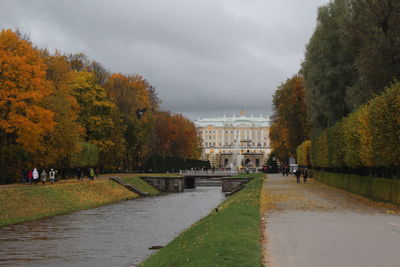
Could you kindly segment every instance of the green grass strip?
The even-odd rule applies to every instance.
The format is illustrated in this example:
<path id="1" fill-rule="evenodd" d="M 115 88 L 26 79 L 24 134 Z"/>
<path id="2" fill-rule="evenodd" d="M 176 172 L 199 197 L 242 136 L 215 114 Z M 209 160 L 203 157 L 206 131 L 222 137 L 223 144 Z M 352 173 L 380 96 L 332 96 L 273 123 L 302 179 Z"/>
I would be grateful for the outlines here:
<path id="1" fill-rule="evenodd" d="M 262 249 L 260 241 L 261 232 L 260 227 L 260 195 L 264 174 L 253 174 L 256 178 L 249 182 L 245 188 L 236 194 L 226 199 L 223 203 L 218 206 L 218 212 L 212 211 L 209 215 L 197 222 L 158 252 L 139 265 L 140 267 L 173 266 L 253 266 L 262 266 Z"/>

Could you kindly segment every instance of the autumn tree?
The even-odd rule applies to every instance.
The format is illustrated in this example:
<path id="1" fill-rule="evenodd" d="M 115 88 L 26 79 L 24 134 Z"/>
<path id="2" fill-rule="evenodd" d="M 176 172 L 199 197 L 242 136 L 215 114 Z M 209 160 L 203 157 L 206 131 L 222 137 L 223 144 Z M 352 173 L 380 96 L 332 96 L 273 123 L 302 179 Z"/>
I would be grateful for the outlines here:
<path id="1" fill-rule="evenodd" d="M 31 43 L 20 39 L 17 34 L 10 30 L 2 30 L 0 33 L 0 144 L 2 151 L 0 158 L 0 169 L 8 171 L 3 174 L 1 179 L 13 172 L 15 177 L 16 168 L 15 164 L 20 164 L 19 160 L 14 161 L 15 151 L 28 152 L 32 157 L 32 162 L 37 164 L 38 158 L 33 156 L 38 152 L 43 150 L 43 139 L 49 132 L 53 130 L 55 123 L 53 119 L 54 113 L 42 105 L 43 99 L 52 93 L 51 85 L 46 79 L 46 65 L 40 55 L 39 51 L 33 48 Z"/>
<path id="2" fill-rule="evenodd" d="M 108 95 L 117 105 L 121 113 L 126 129 L 125 136 L 126 144 L 125 169 L 131 169 L 140 168 L 143 166 L 143 162 L 149 157 L 151 150 L 153 138 L 154 121 L 153 110 L 155 107 L 156 102 L 151 102 L 150 96 L 153 88 L 144 78 L 139 75 L 128 76 L 118 73 L 112 75 L 104 86 L 105 86 Z"/>
<path id="3" fill-rule="evenodd" d="M 153 150 L 151 154 L 164 157 L 167 156 L 172 156 L 171 150 L 172 144 L 172 140 L 176 138 L 177 132 L 178 132 L 177 125 L 173 123 L 172 116 L 170 112 L 166 111 L 158 111 L 155 113 L 156 121 L 155 132 L 153 142 Z"/>
<path id="4" fill-rule="evenodd" d="M 87 167 L 96 165 L 108 170 L 119 170 L 124 163 L 126 170 L 140 170 L 151 155 L 178 157 L 186 159 L 195 159 L 199 157 L 199 148 L 200 140 L 193 122 L 180 115 L 159 111 L 160 100 L 157 95 L 156 88 L 140 75 L 110 74 L 99 62 L 90 60 L 82 53 L 65 55 L 59 52 L 51 53 L 45 49 L 35 48 L 26 36 L 19 32 L 4 29 L 0 34 L 0 168 L 2 172 L 0 176 L 0 183 L 11 182 L 21 178 L 21 168 L 44 168 L 55 167 L 67 171 L 74 167 Z"/>
<path id="5" fill-rule="evenodd" d="M 200 155 L 200 138 L 193 122 L 189 120 L 180 114 L 173 115 L 167 111 L 159 111 L 155 114 L 156 116 L 154 145 L 152 154 L 158 156 L 166 157 L 167 156 L 178 157 L 192 159 L 198 159 Z"/>
<path id="6" fill-rule="evenodd" d="M 94 60 L 92 61 L 91 61 L 87 67 L 87 71 L 92 72 L 95 76 L 99 85 L 104 85 L 110 76 L 110 73 L 105 68 L 102 64 Z"/>
<path id="7" fill-rule="evenodd" d="M 66 55 L 67 59 L 70 64 L 71 69 L 75 71 L 87 71 L 88 65 L 89 67 L 90 62 L 89 58 L 83 53 L 76 53 L 74 54 L 70 54 Z"/>
<path id="8" fill-rule="evenodd" d="M 79 111 L 79 106 L 77 101 L 73 94 L 72 87 L 75 77 L 74 72 L 70 70 L 70 64 L 67 62 L 66 57 L 57 52 L 53 55 L 44 50 L 43 57 L 47 66 L 46 76 L 54 92 L 45 98 L 43 102 L 45 106 L 54 112 L 54 119 L 56 124 L 52 132 L 48 134 L 44 142 L 45 148 L 40 157 L 43 166 L 56 166 L 60 168 L 66 168 L 70 167 L 75 155 L 81 151 L 81 143 L 84 130 L 82 126 L 77 122 Z"/>
<path id="9" fill-rule="evenodd" d="M 307 114 L 304 99 L 305 89 L 303 83 L 303 78 L 300 76 L 294 76 L 278 87 L 273 96 L 274 113 L 273 117 L 273 122 L 271 126 L 270 133 L 271 145 L 278 157 L 282 160 L 284 160 L 291 156 L 296 158 L 296 149 L 301 143 L 309 137 L 309 125 L 307 119 Z"/>
<path id="10" fill-rule="evenodd" d="M 104 160 L 107 158 L 118 158 L 118 155 L 106 155 L 115 152 L 115 146 L 120 148 L 123 141 L 123 128 L 116 130 L 116 125 L 119 125 L 118 117 L 119 118 L 118 112 L 114 103 L 108 99 L 105 89 L 98 84 L 95 75 L 92 73 L 84 71 L 75 72 L 75 79 L 73 85 L 73 94 L 77 100 L 79 105 L 79 115 L 78 122 L 85 128 L 85 141 L 93 144 L 97 146 L 100 153 L 100 164 L 103 166 L 109 164 Z"/>
<path id="11" fill-rule="evenodd" d="M 174 156 L 184 158 L 198 159 L 200 155 L 200 138 L 195 127 L 194 123 L 180 114 L 176 114 L 172 116 L 172 123 L 175 124 L 175 128 L 177 131 L 173 140 L 172 138 L 171 150 L 171 154 Z"/>
<path id="12" fill-rule="evenodd" d="M 290 156 L 288 144 L 288 129 L 279 121 L 274 121 L 271 125 L 269 133 L 270 143 L 274 153 L 280 160 L 286 162 L 287 160 Z"/>

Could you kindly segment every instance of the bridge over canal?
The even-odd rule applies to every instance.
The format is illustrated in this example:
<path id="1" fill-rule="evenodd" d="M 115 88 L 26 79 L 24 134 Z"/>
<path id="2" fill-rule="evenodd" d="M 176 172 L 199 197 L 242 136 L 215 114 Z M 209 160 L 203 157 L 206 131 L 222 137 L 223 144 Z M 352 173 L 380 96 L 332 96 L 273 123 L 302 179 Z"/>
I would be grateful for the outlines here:
<path id="1" fill-rule="evenodd" d="M 194 189 L 198 186 L 222 186 L 222 192 L 230 192 L 248 182 L 252 178 L 237 178 L 231 177 L 237 175 L 237 172 L 229 171 L 210 171 L 197 171 L 181 171 L 179 176 L 146 176 L 140 177 L 145 181 L 155 187 L 159 190 L 163 192 L 182 192 L 186 189 Z"/>

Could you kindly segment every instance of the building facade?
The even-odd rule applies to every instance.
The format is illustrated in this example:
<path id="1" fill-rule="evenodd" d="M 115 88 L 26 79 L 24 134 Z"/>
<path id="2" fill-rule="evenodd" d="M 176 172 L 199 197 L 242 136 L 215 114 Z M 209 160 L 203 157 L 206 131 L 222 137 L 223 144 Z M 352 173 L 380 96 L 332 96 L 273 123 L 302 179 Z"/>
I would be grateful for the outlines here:
<path id="1" fill-rule="evenodd" d="M 238 117 L 235 116 L 229 117 L 225 117 L 198 119 L 194 122 L 202 139 L 202 159 L 210 161 L 212 167 L 235 168 L 244 168 L 246 167 L 261 168 L 266 162 L 270 153 L 270 147 L 269 134 L 270 122 L 269 117 L 257 116 L 253 116 L 247 117 L 242 115 Z"/>

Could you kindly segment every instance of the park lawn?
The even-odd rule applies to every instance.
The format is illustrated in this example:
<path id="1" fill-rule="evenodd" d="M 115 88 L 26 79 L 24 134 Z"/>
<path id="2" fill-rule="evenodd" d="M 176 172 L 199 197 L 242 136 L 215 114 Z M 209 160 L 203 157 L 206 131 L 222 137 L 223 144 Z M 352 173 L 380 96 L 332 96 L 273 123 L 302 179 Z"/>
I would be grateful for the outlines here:
<path id="1" fill-rule="evenodd" d="M 135 186 L 139 188 L 143 191 L 148 193 L 151 195 L 156 195 L 160 193 L 158 190 L 140 178 L 139 176 L 144 176 L 142 175 L 135 175 L 137 176 L 125 177 L 121 178 L 123 181 L 127 183 Z"/>
<path id="2" fill-rule="evenodd" d="M 158 252 L 139 265 L 140 267 L 175 266 L 262 266 L 262 256 L 260 220 L 260 195 L 264 174 L 253 174 L 255 177 L 243 190 L 226 199 L 223 203 L 218 206 L 218 211 L 214 210 L 207 216 L 197 222 Z"/>
<path id="3" fill-rule="evenodd" d="M 92 181 L 78 181 L 66 183 L 57 183 L 53 185 L 20 186 L 0 189 L 0 227 L 11 224 L 28 221 L 55 215 L 86 209 L 117 202 L 123 200 L 136 198 L 138 195 L 128 190 L 122 186 L 114 182 L 107 179 L 101 179 Z"/>

